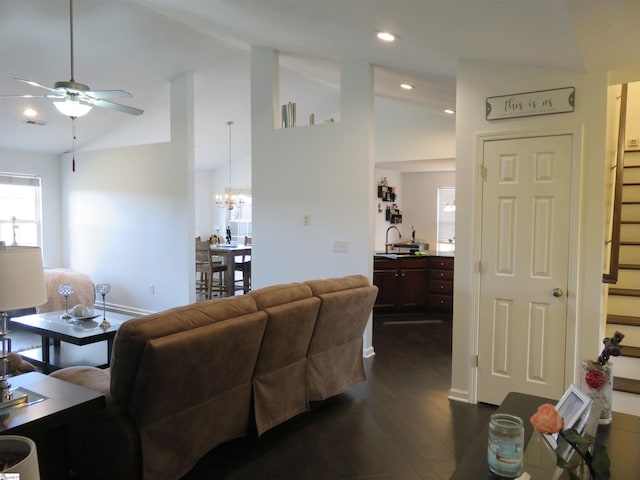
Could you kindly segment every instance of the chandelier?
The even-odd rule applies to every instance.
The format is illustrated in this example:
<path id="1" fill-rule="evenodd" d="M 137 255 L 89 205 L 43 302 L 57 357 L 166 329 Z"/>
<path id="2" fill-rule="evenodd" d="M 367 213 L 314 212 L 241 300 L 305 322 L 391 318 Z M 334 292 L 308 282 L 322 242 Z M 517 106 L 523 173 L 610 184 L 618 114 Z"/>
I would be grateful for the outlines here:
<path id="1" fill-rule="evenodd" d="M 228 168 L 229 178 L 229 182 L 224 194 L 216 194 L 215 199 L 216 204 L 221 208 L 225 208 L 228 210 L 233 210 L 236 206 L 241 207 L 244 202 L 243 195 L 234 195 L 231 186 L 231 126 L 233 125 L 233 121 L 228 121 L 227 124 L 229 128 L 229 145 L 228 149 L 229 155 L 229 164 Z"/>

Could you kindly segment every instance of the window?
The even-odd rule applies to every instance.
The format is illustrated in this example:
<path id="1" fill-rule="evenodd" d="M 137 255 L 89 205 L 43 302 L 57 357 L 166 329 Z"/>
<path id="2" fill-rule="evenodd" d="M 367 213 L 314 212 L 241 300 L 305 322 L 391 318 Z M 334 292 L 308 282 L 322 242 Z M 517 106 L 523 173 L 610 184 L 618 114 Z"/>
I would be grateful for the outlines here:
<path id="1" fill-rule="evenodd" d="M 455 248 L 455 187 L 442 187 L 438 189 L 438 208 L 437 249 L 444 251 L 453 251 Z"/>
<path id="2" fill-rule="evenodd" d="M 231 226 L 232 236 L 232 242 L 233 242 L 239 245 L 244 243 L 246 237 L 252 237 L 252 198 L 251 194 L 242 194 L 242 204 L 230 211 L 229 224 Z"/>
<path id="3" fill-rule="evenodd" d="M 39 177 L 26 175 L 4 174 L 0 173 L 0 241 L 4 241 L 8 245 L 17 244 L 31 246 L 41 246 L 41 183 Z"/>

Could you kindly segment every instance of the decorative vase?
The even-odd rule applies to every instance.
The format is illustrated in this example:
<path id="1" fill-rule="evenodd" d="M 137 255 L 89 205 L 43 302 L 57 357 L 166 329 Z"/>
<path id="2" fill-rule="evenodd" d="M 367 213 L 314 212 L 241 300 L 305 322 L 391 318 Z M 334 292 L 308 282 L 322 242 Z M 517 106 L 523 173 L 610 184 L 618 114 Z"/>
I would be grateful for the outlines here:
<path id="1" fill-rule="evenodd" d="M 592 400 L 600 405 L 602 409 L 599 422 L 601 424 L 611 424 L 612 418 L 613 368 L 612 362 L 608 362 L 603 365 L 593 361 L 589 360 L 582 362 L 582 367 L 581 390 L 589 396 Z"/>

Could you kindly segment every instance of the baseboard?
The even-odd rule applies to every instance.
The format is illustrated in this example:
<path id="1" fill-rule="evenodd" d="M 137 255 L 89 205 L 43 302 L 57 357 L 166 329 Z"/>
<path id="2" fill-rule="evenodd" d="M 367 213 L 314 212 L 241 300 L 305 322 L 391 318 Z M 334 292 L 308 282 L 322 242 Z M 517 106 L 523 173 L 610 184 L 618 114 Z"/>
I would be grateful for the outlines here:
<path id="1" fill-rule="evenodd" d="M 134 316 L 142 316 L 151 314 L 157 312 L 124 305 L 114 304 L 110 303 L 106 303 L 106 310 L 117 313 Z M 99 301 L 94 306 L 94 311 L 98 312 L 102 311 L 102 306 Z"/>
<path id="2" fill-rule="evenodd" d="M 373 346 L 369 346 L 371 347 L 363 348 L 363 357 L 365 358 L 369 358 L 375 355 L 375 352 Z"/>
<path id="3" fill-rule="evenodd" d="M 469 396 L 468 391 L 464 390 L 454 389 L 450 389 L 448 397 L 449 400 L 457 401 L 466 403 L 470 403 L 469 400 Z"/>

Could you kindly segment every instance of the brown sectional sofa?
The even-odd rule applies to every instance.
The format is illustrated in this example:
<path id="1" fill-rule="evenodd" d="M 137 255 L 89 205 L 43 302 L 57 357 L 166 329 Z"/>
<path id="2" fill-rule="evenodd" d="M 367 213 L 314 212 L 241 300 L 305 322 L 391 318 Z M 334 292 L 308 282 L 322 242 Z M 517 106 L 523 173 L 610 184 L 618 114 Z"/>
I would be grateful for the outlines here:
<path id="1" fill-rule="evenodd" d="M 362 353 L 363 333 L 377 295 L 377 289 L 361 274 L 346 277 L 272 286 L 253 291 L 246 295 L 201 302 L 130 320 L 122 325 L 115 338 L 110 369 L 105 370 L 89 367 L 71 367 L 54 372 L 53 376 L 100 391 L 107 397 L 107 410 L 73 432 L 78 447 L 77 466 L 92 478 L 147 479 L 177 479 L 187 473 L 205 453 L 221 443 L 247 434 L 255 428 L 258 435 L 309 409 L 309 400 L 320 400 L 341 393 L 354 383 L 365 380 Z"/>

